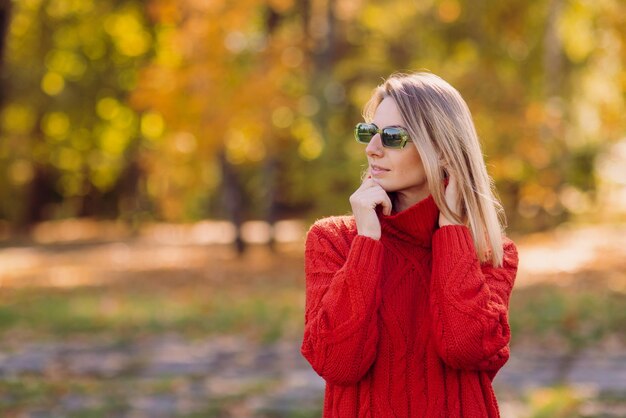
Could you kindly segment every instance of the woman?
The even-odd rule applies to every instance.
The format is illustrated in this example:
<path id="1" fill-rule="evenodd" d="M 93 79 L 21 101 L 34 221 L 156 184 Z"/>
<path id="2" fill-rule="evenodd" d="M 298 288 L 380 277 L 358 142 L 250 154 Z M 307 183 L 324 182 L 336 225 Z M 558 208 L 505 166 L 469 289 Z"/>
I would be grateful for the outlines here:
<path id="1" fill-rule="evenodd" d="M 305 252 L 306 296 L 305 327 L 301 353 L 326 383 L 323 417 L 341 418 L 360 417 L 499 417 L 498 407 L 491 380 L 509 358 L 508 304 L 517 269 L 518 258 L 515 244 L 504 236 L 498 214 L 504 213 L 493 192 L 469 109 L 457 91 L 445 81 L 430 73 L 396 74 L 377 87 L 365 108 L 365 122 L 354 129 L 357 141 L 368 144 L 365 149 L 369 165 L 361 185 L 350 197 L 353 215 L 328 217 L 314 222 L 307 234 Z"/>

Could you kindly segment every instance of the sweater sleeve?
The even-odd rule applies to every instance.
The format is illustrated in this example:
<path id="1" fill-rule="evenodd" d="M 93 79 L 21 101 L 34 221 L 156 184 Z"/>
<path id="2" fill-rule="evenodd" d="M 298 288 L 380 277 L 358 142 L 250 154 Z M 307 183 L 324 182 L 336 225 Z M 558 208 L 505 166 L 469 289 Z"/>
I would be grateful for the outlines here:
<path id="1" fill-rule="evenodd" d="M 517 250 L 513 242 L 507 239 L 504 244 L 504 255 L 502 267 L 496 268 L 486 262 L 480 265 L 470 231 L 465 225 L 448 225 L 438 229 L 433 236 L 433 264 L 432 268 L 430 308 L 432 319 L 435 346 L 442 360 L 451 368 L 486 371 L 491 379 L 509 358 L 510 330 L 508 320 L 508 312 L 509 300 L 517 271 L 518 261 Z"/>
<path id="2" fill-rule="evenodd" d="M 345 238 L 338 232 L 313 225 L 307 235 L 305 247 L 305 263 L 306 291 L 304 336 L 301 348 L 301 352 L 316 372 L 328 382 L 339 385 L 352 385 L 359 381 L 367 372 L 375 359 L 378 336 L 377 312 L 381 301 L 380 285 L 383 248 L 380 241 L 361 235 L 355 235 L 348 249 L 339 249 Z"/>

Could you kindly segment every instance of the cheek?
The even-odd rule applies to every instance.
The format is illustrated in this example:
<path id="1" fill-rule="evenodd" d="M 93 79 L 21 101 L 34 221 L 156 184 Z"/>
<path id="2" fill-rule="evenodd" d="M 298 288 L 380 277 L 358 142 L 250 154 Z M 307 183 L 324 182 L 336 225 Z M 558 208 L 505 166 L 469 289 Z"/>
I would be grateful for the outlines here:
<path id="1" fill-rule="evenodd" d="M 398 167 L 402 167 L 398 171 L 414 179 L 416 176 L 420 176 L 424 173 L 422 162 L 416 150 L 415 152 L 407 155 L 402 155 L 398 162 Z"/>

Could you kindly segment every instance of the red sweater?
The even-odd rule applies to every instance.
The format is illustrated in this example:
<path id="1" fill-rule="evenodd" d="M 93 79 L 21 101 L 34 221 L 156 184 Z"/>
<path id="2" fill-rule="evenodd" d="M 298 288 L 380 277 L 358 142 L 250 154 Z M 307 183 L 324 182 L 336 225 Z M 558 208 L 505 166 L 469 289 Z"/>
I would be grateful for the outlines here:
<path id="1" fill-rule="evenodd" d="M 358 234 L 353 216 L 336 216 L 317 220 L 307 233 L 305 252 L 306 295 L 305 324 L 301 353 L 326 383 L 323 418 L 499 417 L 498 405 L 492 387 L 492 379 L 509 358 L 508 304 L 517 269 L 518 257 L 514 243 L 505 236 L 503 268 L 479 263 L 469 229 L 461 225 L 438 226 L 439 211 L 431 195 L 403 211 L 386 217 L 377 206 L 382 232 L 380 241 Z"/>

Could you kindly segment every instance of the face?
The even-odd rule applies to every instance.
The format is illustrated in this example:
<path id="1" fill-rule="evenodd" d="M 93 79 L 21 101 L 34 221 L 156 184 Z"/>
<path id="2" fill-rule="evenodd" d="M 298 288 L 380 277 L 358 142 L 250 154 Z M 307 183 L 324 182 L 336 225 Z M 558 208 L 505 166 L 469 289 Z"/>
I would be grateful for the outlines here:
<path id="1" fill-rule="evenodd" d="M 422 162 L 418 152 L 413 142 L 408 142 L 404 148 L 400 149 L 384 148 L 381 141 L 380 134 L 376 134 L 367 145 L 366 152 L 369 164 L 369 173 L 381 186 L 386 192 L 397 192 L 412 200 L 419 200 L 427 189 L 427 183 Z M 388 126 L 406 126 L 395 102 L 391 97 L 386 97 L 377 108 L 372 122 L 381 129 Z M 376 170 L 377 166 L 385 170 Z"/>

